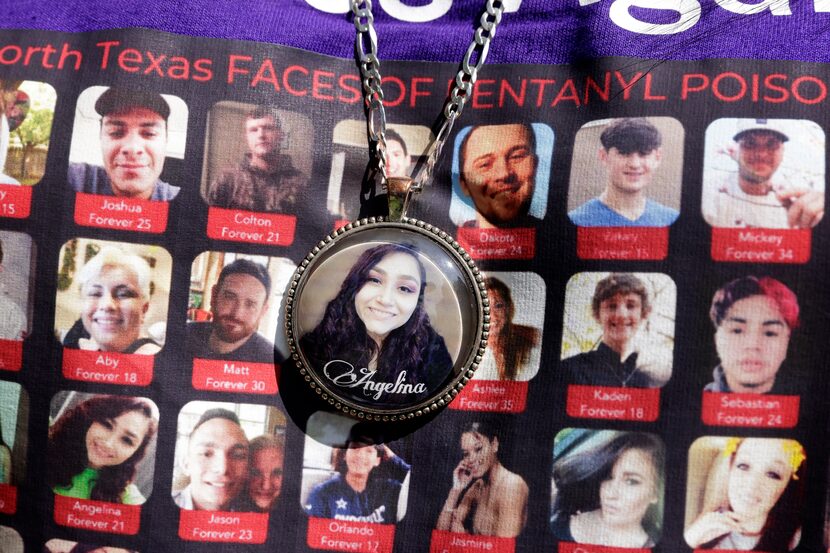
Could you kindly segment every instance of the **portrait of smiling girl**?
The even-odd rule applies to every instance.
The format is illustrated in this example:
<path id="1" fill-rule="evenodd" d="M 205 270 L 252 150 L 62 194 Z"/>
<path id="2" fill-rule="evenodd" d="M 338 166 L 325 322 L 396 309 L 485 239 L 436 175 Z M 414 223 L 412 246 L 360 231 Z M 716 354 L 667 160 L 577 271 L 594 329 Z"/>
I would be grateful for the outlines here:
<path id="1" fill-rule="evenodd" d="M 172 259 L 167 251 L 157 246 L 113 242 L 83 238 L 74 238 L 65 243 L 61 250 L 56 300 L 55 327 L 56 336 L 65 348 L 116 353 L 152 355 L 160 351 L 164 343 Z"/>
<path id="2" fill-rule="evenodd" d="M 47 482 L 55 494 L 69 497 L 127 504 L 143 504 L 146 498 L 135 483 L 138 469 L 155 439 L 158 422 L 157 407 L 145 398 L 102 395 L 94 395 L 77 403 L 73 392 L 65 397 L 49 433 Z M 150 473 L 154 461 L 150 459 Z"/>
<path id="3" fill-rule="evenodd" d="M 364 251 L 352 265 L 337 294 L 326 306 L 321 321 L 300 339 L 300 347 L 313 366 L 320 368 L 333 361 L 339 361 L 338 365 L 351 366 L 356 374 L 363 369 L 375 372 L 373 381 L 395 383 L 399 378 L 405 384 L 418 385 L 424 394 L 438 386 L 450 373 L 453 362 L 443 337 L 434 330 L 423 302 L 427 285 L 427 273 L 416 246 L 409 244 L 382 243 Z M 411 396 L 396 397 L 385 393 L 382 402 L 411 401 Z"/>

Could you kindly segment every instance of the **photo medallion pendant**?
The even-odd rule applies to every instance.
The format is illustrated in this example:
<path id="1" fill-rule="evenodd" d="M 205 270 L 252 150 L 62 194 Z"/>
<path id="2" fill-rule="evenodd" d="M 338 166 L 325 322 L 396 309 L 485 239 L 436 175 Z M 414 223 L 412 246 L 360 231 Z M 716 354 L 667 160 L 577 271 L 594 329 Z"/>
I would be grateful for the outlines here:
<path id="1" fill-rule="evenodd" d="M 294 275 L 286 296 L 286 326 L 289 348 L 302 376 L 324 401 L 345 414 L 359 419 L 385 422 L 410 420 L 445 407 L 472 377 L 485 350 L 489 325 L 489 305 L 483 278 L 468 253 L 448 234 L 430 224 L 404 216 L 411 194 L 405 179 L 389 179 L 388 193 L 391 216 L 369 218 L 350 223 L 330 234 L 303 259 Z"/>

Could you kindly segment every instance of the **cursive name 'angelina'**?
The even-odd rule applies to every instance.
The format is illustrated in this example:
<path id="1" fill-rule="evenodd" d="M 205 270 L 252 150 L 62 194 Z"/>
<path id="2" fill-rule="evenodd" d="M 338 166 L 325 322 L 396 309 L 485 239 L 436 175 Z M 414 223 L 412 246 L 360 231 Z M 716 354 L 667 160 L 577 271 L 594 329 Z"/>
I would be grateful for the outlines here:
<path id="1" fill-rule="evenodd" d="M 383 394 L 420 394 L 426 392 L 426 385 L 422 383 L 413 384 L 405 383 L 406 371 L 401 371 L 394 382 L 376 382 L 372 380 L 377 372 L 366 368 L 356 370 L 354 366 L 346 361 L 340 360 L 331 360 L 323 368 L 323 374 L 336 385 L 346 388 L 363 388 L 363 393 L 368 396 L 372 396 L 374 400 L 379 400 Z"/>

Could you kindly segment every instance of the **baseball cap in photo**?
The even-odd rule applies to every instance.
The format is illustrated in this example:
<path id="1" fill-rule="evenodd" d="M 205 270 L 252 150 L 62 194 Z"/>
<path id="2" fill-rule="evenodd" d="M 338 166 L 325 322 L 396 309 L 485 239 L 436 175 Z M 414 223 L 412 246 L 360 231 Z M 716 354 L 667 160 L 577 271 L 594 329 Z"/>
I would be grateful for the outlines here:
<path id="1" fill-rule="evenodd" d="M 96 100 L 94 110 L 103 117 L 113 113 L 121 113 L 137 107 L 148 109 L 156 113 L 166 121 L 170 114 L 170 108 L 168 103 L 160 94 L 148 91 L 114 87 L 110 87 Z"/>
<path id="2" fill-rule="evenodd" d="M 783 142 L 789 141 L 789 137 L 786 129 L 780 120 L 770 119 L 748 119 L 742 120 L 738 123 L 738 132 L 734 135 L 733 140 L 737 142 L 743 138 L 748 133 L 755 131 L 763 131 L 771 133 L 778 137 Z"/>

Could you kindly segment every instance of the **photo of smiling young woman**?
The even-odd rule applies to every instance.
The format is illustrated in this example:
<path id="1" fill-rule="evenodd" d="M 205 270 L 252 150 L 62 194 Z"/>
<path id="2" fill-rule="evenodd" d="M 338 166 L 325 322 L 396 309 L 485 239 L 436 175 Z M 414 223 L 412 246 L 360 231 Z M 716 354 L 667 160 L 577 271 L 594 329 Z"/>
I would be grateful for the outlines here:
<path id="1" fill-rule="evenodd" d="M 165 340 L 172 257 L 162 247 L 80 238 L 75 238 L 65 243 L 61 249 L 56 300 L 55 332 L 64 347 L 93 351 L 153 355 L 163 347 Z"/>
<path id="2" fill-rule="evenodd" d="M 50 410 L 47 483 L 55 494 L 79 499 L 136 505 L 142 505 L 152 492 L 156 445 L 156 435 L 159 419 L 158 409 L 152 400 L 140 397 L 92 394 L 64 390 L 53 397 Z"/>
<path id="3" fill-rule="evenodd" d="M 566 293 L 561 356 L 561 370 L 569 384 L 597 386 L 651 388 L 661 387 L 671 378 L 673 357 L 676 286 L 669 276 L 658 273 L 578 273 L 571 278 L 566 287 Z"/>
<path id="4" fill-rule="evenodd" d="M 351 247 L 335 253 L 309 278 L 300 300 L 300 349 L 311 365 L 325 374 L 338 386 L 348 376 L 373 372 L 372 381 L 397 384 L 391 391 L 372 394 L 360 387 L 349 393 L 357 398 L 365 400 L 371 396 L 380 403 L 391 405 L 427 396 L 448 378 L 459 355 L 461 332 L 461 317 L 459 303 L 449 280 L 414 243 L 372 242 Z"/>

